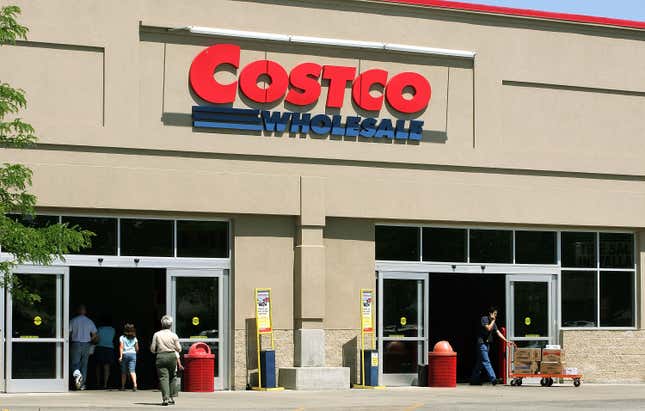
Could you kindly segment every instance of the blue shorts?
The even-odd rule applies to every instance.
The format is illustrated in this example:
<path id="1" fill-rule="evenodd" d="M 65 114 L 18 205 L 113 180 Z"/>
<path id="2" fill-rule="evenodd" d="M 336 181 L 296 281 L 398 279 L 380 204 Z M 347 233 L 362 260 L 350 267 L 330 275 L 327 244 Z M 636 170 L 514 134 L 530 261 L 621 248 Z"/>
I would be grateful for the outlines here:
<path id="1" fill-rule="evenodd" d="M 134 373 L 136 369 L 136 353 L 124 353 L 122 357 L 121 368 L 121 372 L 125 374 L 126 373 L 131 372 L 129 373 Z"/>

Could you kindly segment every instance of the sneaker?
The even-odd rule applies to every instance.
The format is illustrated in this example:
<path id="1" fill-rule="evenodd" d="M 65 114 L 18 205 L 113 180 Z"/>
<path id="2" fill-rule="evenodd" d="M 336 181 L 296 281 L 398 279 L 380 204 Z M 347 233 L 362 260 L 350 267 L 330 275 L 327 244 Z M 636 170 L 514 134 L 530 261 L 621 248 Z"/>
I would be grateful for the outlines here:
<path id="1" fill-rule="evenodd" d="M 170 403 L 166 400 L 163 400 L 162 404 L 160 405 L 164 406 L 168 406 L 169 404 Z"/>
<path id="2" fill-rule="evenodd" d="M 498 381 L 499 380 L 495 379 L 491 381 L 491 385 L 494 386 L 496 386 L 498 382 Z"/>
<path id="3" fill-rule="evenodd" d="M 171 405 L 175 405 L 175 400 L 172 398 L 170 398 L 168 402 L 170 406 Z"/>
<path id="4" fill-rule="evenodd" d="M 137 392 L 137 387 L 136 386 L 132 388 L 133 393 L 134 392 Z"/>
<path id="5" fill-rule="evenodd" d="M 81 390 L 81 389 L 83 385 L 83 378 L 81 373 L 79 370 L 75 370 L 73 373 L 74 381 L 75 386 L 77 390 Z"/>

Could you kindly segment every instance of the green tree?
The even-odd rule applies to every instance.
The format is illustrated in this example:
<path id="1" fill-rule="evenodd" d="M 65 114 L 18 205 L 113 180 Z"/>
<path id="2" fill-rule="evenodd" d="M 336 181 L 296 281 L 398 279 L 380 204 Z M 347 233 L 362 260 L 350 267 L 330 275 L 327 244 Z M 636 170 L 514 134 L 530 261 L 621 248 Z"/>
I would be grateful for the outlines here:
<path id="1" fill-rule="evenodd" d="M 18 277 L 11 274 L 11 268 L 18 264 L 29 263 L 48 265 L 58 259 L 63 259 L 63 254 L 74 252 L 90 245 L 91 232 L 83 230 L 76 226 L 70 228 L 65 224 L 55 224 L 42 227 L 24 222 L 33 219 L 35 215 L 36 197 L 28 191 L 32 183 L 32 171 L 24 165 L 4 163 L 0 167 L 0 245 L 3 251 L 12 253 L 14 257 L 8 261 L 0 261 L 0 288 L 6 288 L 11 292 L 14 299 L 29 303 L 40 301 L 40 296 L 23 286 Z M 26 148 L 35 145 L 37 139 L 33 127 L 18 117 L 19 112 L 27 107 L 27 101 L 23 90 L 14 88 L 0 80 L 0 148 L 4 150 Z M 18 6 L 5 6 L 0 9 L 0 46 L 14 43 L 20 39 L 26 40 L 27 28 L 19 24 L 16 20 L 21 11 Z M 10 64 L 9 60 L 2 64 Z"/>

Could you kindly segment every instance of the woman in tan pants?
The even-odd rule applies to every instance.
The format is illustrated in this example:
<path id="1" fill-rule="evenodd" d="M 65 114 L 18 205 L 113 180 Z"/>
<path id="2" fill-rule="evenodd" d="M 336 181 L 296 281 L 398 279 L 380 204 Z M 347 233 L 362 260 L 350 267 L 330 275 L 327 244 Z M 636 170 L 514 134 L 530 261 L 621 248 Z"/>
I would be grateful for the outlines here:
<path id="1" fill-rule="evenodd" d="M 176 373 L 177 367 L 177 354 L 181 352 L 181 346 L 177 335 L 171 331 L 173 321 L 172 317 L 166 315 L 161 318 L 161 325 L 162 329 L 154 334 L 152 340 L 150 350 L 156 354 L 156 365 L 158 373 L 160 389 L 162 394 L 162 405 L 165 406 L 175 403 L 174 399 L 177 395 Z"/>

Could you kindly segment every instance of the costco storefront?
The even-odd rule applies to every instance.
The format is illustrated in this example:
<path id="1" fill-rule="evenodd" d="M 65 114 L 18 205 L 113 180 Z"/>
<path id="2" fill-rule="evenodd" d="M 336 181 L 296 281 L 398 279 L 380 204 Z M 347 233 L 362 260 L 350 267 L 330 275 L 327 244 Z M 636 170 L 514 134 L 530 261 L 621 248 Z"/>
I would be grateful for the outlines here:
<path id="1" fill-rule="evenodd" d="M 458 380 L 466 381 L 474 362 L 475 323 L 489 305 L 497 305 L 507 337 L 526 347 L 562 344 L 567 363 L 583 371 L 588 382 L 643 382 L 645 361 L 642 290 L 645 231 L 645 191 L 642 142 L 645 85 L 645 24 L 435 1 L 368 1 L 296 2 L 234 1 L 163 2 L 139 0 L 125 9 L 106 2 L 20 2 L 30 40 L 0 49 L 0 57 L 19 68 L 0 67 L 1 79 L 26 91 L 31 106 L 23 115 L 35 126 L 40 140 L 35 149 L 0 151 L 0 161 L 27 163 L 34 171 L 34 192 L 39 198 L 39 216 L 24 223 L 40 227 L 59 222 L 82 226 L 96 233 L 92 247 L 51 266 L 17 266 L 16 274 L 44 297 L 38 306 L 23 306 L 4 291 L 0 296 L 2 340 L 0 384 L 5 391 L 66 391 L 69 384 L 69 319 L 75 305 L 85 303 L 96 322 L 108 314 L 118 329 L 126 319 L 136 323 L 142 346 L 146 347 L 161 315 L 172 314 L 184 348 L 198 340 L 207 343 L 216 356 L 216 389 L 244 389 L 256 381 L 253 289 L 271 287 L 277 368 L 299 375 L 342 376 L 345 387 L 358 381 L 359 289 L 376 289 L 379 374 L 384 385 L 415 385 L 419 366 L 437 340 L 449 340 L 458 353 Z M 142 388 L 154 387 L 152 355 L 141 353 L 139 361 Z M 5 248 L 0 258 L 12 258 Z"/>

